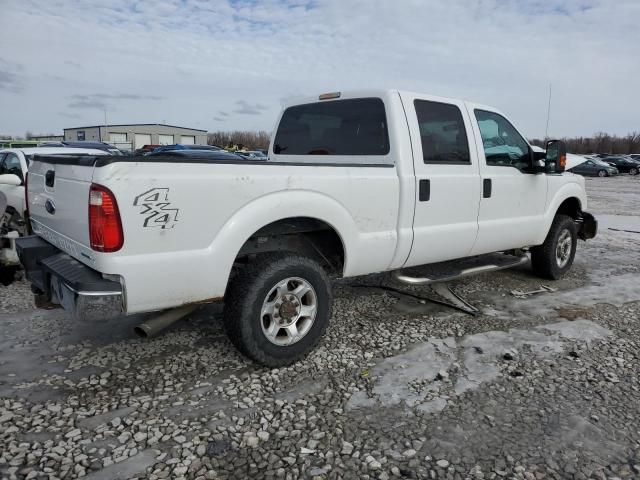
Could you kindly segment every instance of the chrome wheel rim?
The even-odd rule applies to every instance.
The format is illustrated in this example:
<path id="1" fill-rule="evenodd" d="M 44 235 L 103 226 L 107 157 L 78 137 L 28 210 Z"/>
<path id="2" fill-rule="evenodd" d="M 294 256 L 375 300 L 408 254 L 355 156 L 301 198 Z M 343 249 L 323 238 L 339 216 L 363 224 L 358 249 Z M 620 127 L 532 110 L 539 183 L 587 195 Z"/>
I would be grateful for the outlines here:
<path id="1" fill-rule="evenodd" d="M 556 260 L 558 267 L 562 268 L 566 266 L 569 261 L 571 255 L 572 245 L 572 238 L 571 234 L 568 229 L 564 229 L 561 233 L 558 239 L 556 250 Z"/>
<path id="2" fill-rule="evenodd" d="M 279 346 L 285 346 L 294 344 L 301 340 L 310 330 L 315 320 L 318 308 L 318 301 L 316 293 L 312 285 L 307 281 L 298 277 L 289 277 L 279 282 L 270 289 L 263 302 L 260 319 L 263 333 L 270 342 Z"/>
<path id="3" fill-rule="evenodd" d="M 606 172 L 602 170 L 600 171 L 599 172 L 599 176 L 602 177 L 606 176 Z"/>

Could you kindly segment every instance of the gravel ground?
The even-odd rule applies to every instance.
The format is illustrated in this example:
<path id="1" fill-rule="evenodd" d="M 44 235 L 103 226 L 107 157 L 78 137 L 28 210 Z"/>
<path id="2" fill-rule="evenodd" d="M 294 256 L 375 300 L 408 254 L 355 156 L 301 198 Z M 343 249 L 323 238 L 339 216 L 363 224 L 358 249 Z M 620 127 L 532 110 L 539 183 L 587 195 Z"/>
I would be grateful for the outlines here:
<path id="1" fill-rule="evenodd" d="M 533 290 L 542 285 L 526 267 L 474 277 L 451 285 L 483 312 L 475 318 L 441 306 L 358 286 L 385 283 L 380 276 L 336 283 L 334 316 L 322 345 L 304 360 L 289 368 L 270 370 L 252 364 L 238 354 L 223 334 L 218 304 L 202 308 L 154 339 L 138 340 L 131 331 L 144 317 L 140 316 L 93 324 L 72 323 L 61 311 L 33 310 L 28 285 L 22 280 L 0 290 L 0 478 L 181 479 L 292 478 L 448 478 L 453 479 L 640 478 L 640 255 L 639 178 L 624 177 L 586 180 L 593 201 L 590 208 L 600 219 L 600 234 L 592 242 L 580 244 L 573 272 L 561 281 L 544 283 L 559 290 L 519 299 L 510 290 Z M 425 296 L 429 291 L 415 288 L 412 293 Z"/>

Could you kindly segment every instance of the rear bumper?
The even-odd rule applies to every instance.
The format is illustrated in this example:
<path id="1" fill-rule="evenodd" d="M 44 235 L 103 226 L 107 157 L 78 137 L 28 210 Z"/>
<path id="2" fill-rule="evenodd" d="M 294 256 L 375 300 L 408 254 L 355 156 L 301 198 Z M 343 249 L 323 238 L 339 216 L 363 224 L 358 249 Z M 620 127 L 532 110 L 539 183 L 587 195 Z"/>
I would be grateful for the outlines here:
<path id="1" fill-rule="evenodd" d="M 596 236 L 598 229 L 598 223 L 594 216 L 587 212 L 582 212 L 581 220 L 579 224 L 578 235 L 579 239 L 585 240 L 593 238 Z"/>
<path id="2" fill-rule="evenodd" d="M 32 284 L 32 289 L 43 298 L 45 303 L 61 306 L 76 318 L 96 320 L 116 317 L 124 314 L 124 290 L 121 283 L 103 278 L 101 274 L 71 257 L 40 237 L 34 235 L 20 238 L 16 240 L 16 247 L 19 259 L 25 269 L 26 277 Z"/>

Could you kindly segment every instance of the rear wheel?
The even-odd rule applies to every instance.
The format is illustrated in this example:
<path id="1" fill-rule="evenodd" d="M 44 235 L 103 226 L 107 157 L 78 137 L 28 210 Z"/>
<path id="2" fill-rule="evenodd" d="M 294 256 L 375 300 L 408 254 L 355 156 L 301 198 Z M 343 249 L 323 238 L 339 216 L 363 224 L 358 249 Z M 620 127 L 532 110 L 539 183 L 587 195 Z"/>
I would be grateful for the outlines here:
<path id="1" fill-rule="evenodd" d="M 608 175 L 606 171 L 604 170 L 599 170 L 598 172 L 598 176 L 601 177 L 606 177 Z"/>
<path id="2" fill-rule="evenodd" d="M 311 259 L 293 254 L 267 255 L 248 265 L 231 281 L 225 298 L 224 321 L 229 338 L 240 351 L 255 361 L 269 367 L 278 367 L 291 364 L 305 355 L 315 346 L 325 332 L 330 317 L 332 301 L 331 285 L 328 276 L 320 265 Z"/>
<path id="3" fill-rule="evenodd" d="M 638 168 L 631 168 L 629 172 L 631 176 L 632 175 L 637 175 L 639 171 Z"/>
<path id="4" fill-rule="evenodd" d="M 571 217 L 564 215 L 556 215 L 544 243 L 531 249 L 531 253 L 532 267 L 535 274 L 541 277 L 555 280 L 561 278 L 571 267 L 574 260 L 577 244 L 577 230 L 575 222 Z"/>

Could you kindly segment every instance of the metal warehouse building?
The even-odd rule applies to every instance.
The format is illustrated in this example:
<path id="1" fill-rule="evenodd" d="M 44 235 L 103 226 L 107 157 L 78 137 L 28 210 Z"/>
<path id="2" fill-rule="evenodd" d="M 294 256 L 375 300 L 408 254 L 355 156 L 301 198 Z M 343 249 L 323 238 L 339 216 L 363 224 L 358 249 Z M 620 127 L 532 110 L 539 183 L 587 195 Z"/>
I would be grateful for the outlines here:
<path id="1" fill-rule="evenodd" d="M 134 150 L 150 144 L 160 145 L 177 144 L 207 144 L 207 130 L 194 129 L 163 124 L 130 124 L 128 125 L 106 125 L 69 128 L 64 129 L 64 140 L 73 141 L 103 141 L 125 150 Z"/>

